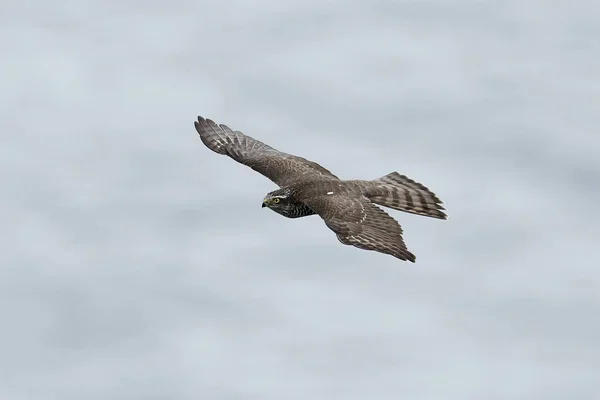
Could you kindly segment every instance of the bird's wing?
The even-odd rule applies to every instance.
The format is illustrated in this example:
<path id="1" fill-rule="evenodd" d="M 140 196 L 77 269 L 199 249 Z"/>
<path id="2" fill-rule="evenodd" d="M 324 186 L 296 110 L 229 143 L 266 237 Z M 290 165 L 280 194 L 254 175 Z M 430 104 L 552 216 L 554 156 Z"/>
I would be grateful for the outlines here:
<path id="1" fill-rule="evenodd" d="M 227 155 L 238 162 L 246 165 L 265 176 L 281 187 L 282 187 L 308 179 L 339 179 L 329 171 L 318 164 L 300 157 L 281 152 L 257 140 L 238 131 L 234 131 L 224 124 L 217 124 L 211 120 L 199 116 L 194 125 L 202 141 L 208 148 L 217 153 Z"/>
<path id="2" fill-rule="evenodd" d="M 335 232 L 339 241 L 344 244 L 367 250 L 371 250 L 391 255 L 402 260 L 414 262 L 416 258 L 407 248 L 402 236 L 403 230 L 397 221 L 363 196 L 333 195 L 323 195 L 303 201 L 322 218 L 330 229 Z"/>

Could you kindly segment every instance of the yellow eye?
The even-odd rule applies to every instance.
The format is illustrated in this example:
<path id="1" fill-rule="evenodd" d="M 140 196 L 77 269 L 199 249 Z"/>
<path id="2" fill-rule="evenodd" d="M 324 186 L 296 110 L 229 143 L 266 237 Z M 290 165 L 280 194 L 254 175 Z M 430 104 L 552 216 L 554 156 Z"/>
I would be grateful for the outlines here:
<path id="1" fill-rule="evenodd" d="M 280 198 L 273 198 L 273 203 L 277 204 L 278 203 L 280 202 Z"/>

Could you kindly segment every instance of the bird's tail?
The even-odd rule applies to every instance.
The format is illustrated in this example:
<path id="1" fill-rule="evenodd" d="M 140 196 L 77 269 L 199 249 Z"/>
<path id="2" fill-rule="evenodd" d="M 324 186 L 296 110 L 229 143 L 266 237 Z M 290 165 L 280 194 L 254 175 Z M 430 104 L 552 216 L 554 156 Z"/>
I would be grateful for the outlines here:
<path id="1" fill-rule="evenodd" d="M 446 219 L 447 215 L 441 210 L 445 210 L 440 199 L 425 186 L 397 172 L 393 172 L 386 175 L 368 182 L 368 186 L 365 192 L 365 196 L 369 198 L 371 202 L 383 206 L 402 211 L 419 215 L 442 219 Z"/>

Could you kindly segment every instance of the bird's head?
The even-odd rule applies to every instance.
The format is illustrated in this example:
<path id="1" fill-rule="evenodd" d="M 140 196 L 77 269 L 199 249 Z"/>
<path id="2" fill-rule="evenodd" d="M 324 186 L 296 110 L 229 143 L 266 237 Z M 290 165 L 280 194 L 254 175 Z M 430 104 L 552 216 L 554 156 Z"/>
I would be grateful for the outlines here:
<path id="1" fill-rule="evenodd" d="M 262 208 L 267 207 L 280 214 L 285 216 L 289 215 L 294 208 L 294 204 L 289 200 L 289 193 L 286 191 L 280 189 L 273 192 L 268 193 L 264 198 L 262 204 Z"/>

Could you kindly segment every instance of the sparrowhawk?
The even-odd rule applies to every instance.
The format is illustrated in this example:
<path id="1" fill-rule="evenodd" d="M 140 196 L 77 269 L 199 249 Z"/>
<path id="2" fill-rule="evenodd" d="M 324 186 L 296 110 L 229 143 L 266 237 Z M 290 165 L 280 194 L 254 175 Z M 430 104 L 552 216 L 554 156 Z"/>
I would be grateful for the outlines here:
<path id="1" fill-rule="evenodd" d="M 295 218 L 318 214 L 336 235 L 339 241 L 344 244 L 391 255 L 399 259 L 414 262 L 416 258 L 407 248 L 402 236 L 403 231 L 398 222 L 376 205 L 411 213 L 441 219 L 447 219 L 440 199 L 426 187 L 397 172 L 393 172 L 373 180 L 341 180 L 324 167 L 312 161 L 279 151 L 272 147 L 238 131 L 234 131 L 224 124 L 217 124 L 209 119 L 198 117 L 195 127 L 203 143 L 210 149 L 219 154 L 226 155 L 258 172 L 277 184 L 280 188 L 267 194 L 261 204 L 288 218 Z"/>

